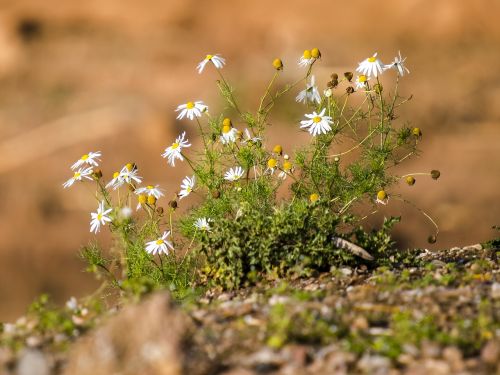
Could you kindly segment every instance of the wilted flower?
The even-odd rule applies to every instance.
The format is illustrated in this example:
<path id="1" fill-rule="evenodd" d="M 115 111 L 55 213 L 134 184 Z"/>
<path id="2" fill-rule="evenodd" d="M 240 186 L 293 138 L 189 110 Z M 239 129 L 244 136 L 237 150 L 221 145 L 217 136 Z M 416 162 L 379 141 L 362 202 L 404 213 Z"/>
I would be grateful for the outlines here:
<path id="1" fill-rule="evenodd" d="M 177 119 L 181 119 L 185 117 L 186 117 L 191 120 L 193 120 L 195 116 L 197 117 L 201 117 L 201 114 L 206 111 L 208 108 L 202 101 L 191 102 L 191 101 L 184 104 L 182 104 L 177 107 L 176 112 L 180 111 L 179 116 L 178 114 Z"/>
<path id="2" fill-rule="evenodd" d="M 225 59 L 216 54 L 217 55 L 213 55 L 210 54 L 206 55 L 205 59 L 200 62 L 197 67 L 198 73 L 201 74 L 205 67 L 208 62 L 212 62 L 216 69 L 222 69 L 222 68 L 225 63 Z"/>
<path id="3" fill-rule="evenodd" d="M 146 247 L 145 249 L 147 253 L 154 255 L 157 253 L 159 254 L 163 253 L 167 255 L 168 255 L 169 251 L 169 249 L 174 250 L 174 249 L 171 242 L 166 239 L 170 235 L 170 231 L 165 231 L 161 237 L 156 240 L 152 241 L 146 243 Z"/>
<path id="4" fill-rule="evenodd" d="M 405 63 L 406 57 L 402 58 L 400 51 L 399 51 L 393 62 L 389 64 L 385 65 L 384 69 L 388 70 L 389 69 L 393 69 L 397 70 L 397 71 L 400 76 L 404 76 L 405 74 L 409 74 L 410 72 L 408 68 L 406 68 Z"/>
<path id="5" fill-rule="evenodd" d="M 324 108 L 318 115 L 315 111 L 311 114 L 306 114 L 305 116 L 309 120 L 304 120 L 300 122 L 301 124 L 300 128 L 308 128 L 307 130 L 314 136 L 321 134 L 325 134 L 333 129 L 329 126 L 333 123 L 331 116 L 324 116 L 326 109 Z"/>
<path id="6" fill-rule="evenodd" d="M 296 101 L 299 102 L 306 104 L 309 102 L 313 103 L 315 102 L 319 104 L 321 101 L 321 97 L 318 89 L 316 85 L 315 84 L 315 79 L 314 74 L 311 78 L 310 83 L 306 83 L 306 89 L 302 90 L 296 97 Z"/>
<path id="7" fill-rule="evenodd" d="M 91 213 L 90 232 L 92 232 L 96 233 L 100 230 L 100 226 L 112 221 L 110 217 L 107 215 L 112 211 L 112 207 L 106 210 L 104 208 L 104 201 L 101 201 L 101 202 L 98 207 L 97 212 L 93 213 Z"/>
<path id="8" fill-rule="evenodd" d="M 165 151 L 162 155 L 163 158 L 166 158 L 171 166 L 175 166 L 175 160 L 178 159 L 182 161 L 185 159 L 182 155 L 182 149 L 187 148 L 191 146 L 187 139 L 185 139 L 186 132 L 184 132 L 179 136 L 178 136 L 173 144 L 165 149 Z"/>
<path id="9" fill-rule="evenodd" d="M 388 203 L 389 199 L 388 195 L 387 194 L 384 190 L 379 190 L 376 196 L 376 203 L 379 203 L 385 205 Z"/>

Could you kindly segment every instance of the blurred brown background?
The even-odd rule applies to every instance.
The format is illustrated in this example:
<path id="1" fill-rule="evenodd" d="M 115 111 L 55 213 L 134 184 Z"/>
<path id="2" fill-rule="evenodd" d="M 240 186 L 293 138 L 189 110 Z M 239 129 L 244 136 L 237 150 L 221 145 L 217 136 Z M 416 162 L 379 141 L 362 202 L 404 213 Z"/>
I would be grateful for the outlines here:
<path id="1" fill-rule="evenodd" d="M 85 152 L 102 150 L 105 178 L 128 161 L 136 161 L 146 182 L 160 183 L 172 195 L 185 171 L 168 167 L 159 154 L 184 127 L 193 140 L 196 133 L 189 123 L 175 122 L 174 107 L 192 98 L 203 100 L 214 109 L 222 106 L 213 81 L 218 78 L 212 68 L 200 76 L 194 69 L 206 53 L 222 53 L 228 63 L 223 72 L 234 84 L 244 108 L 256 108 L 257 97 L 272 74 L 271 60 L 279 56 L 285 61 L 287 79 L 297 78 L 300 72 L 295 63 L 304 49 L 318 46 L 324 55 L 315 73 L 322 90 L 330 74 L 353 70 L 357 63 L 377 50 L 386 64 L 401 50 L 412 73 L 403 80 L 402 93 L 415 95 L 401 115 L 423 130 L 422 155 L 404 166 L 402 173 L 440 169 L 443 177 L 437 182 L 427 178 L 418 178 L 415 187 L 401 186 L 400 191 L 434 216 L 442 231 L 436 247 L 472 244 L 492 238 L 491 225 L 499 224 L 500 142 L 500 27 L 496 16 L 500 14 L 500 1 L 411 0 L 367 1 L 338 1 L 150 0 L 146 1 L 118 0 L 0 0 L 0 321 L 15 318 L 40 292 L 50 292 L 60 303 L 72 295 L 81 296 L 96 288 L 77 256 L 79 248 L 93 237 L 88 232 L 89 214 L 96 206 L 89 189 L 82 185 L 63 191 L 61 184 L 72 175 L 68 167 Z M 404 218 L 396 233 L 400 246 L 427 247 L 426 239 L 433 227 L 414 210 L 394 202 L 380 216 L 402 212 Z M 295 140 L 283 137 L 282 127 L 296 130 L 298 118 L 280 110 L 273 118 L 273 140 L 291 148 Z M 293 94 L 284 100 L 293 103 Z"/>

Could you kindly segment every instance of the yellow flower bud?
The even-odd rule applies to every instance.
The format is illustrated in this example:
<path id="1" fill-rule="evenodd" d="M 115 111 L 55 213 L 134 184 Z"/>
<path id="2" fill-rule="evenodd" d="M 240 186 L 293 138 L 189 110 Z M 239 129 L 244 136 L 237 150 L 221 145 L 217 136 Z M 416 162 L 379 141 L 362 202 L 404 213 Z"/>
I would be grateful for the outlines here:
<path id="1" fill-rule="evenodd" d="M 321 54 L 318 48 L 313 48 L 311 51 L 311 56 L 316 59 L 321 58 Z"/>
<path id="2" fill-rule="evenodd" d="M 135 164 L 133 163 L 128 163 L 127 162 L 126 167 L 128 171 L 131 171 L 135 168 Z"/>
<path id="3" fill-rule="evenodd" d="M 409 186 L 413 186 L 414 185 L 416 181 L 414 177 L 412 176 L 407 176 L 406 178 L 406 182 Z"/>
<path id="4" fill-rule="evenodd" d="M 312 56 L 311 51 L 309 50 L 305 50 L 303 53 L 303 57 L 306 59 L 310 59 Z"/>
<path id="5" fill-rule="evenodd" d="M 283 164 L 283 169 L 288 172 L 289 171 L 293 168 L 291 167 L 293 167 L 291 162 L 287 160 Z"/>
<path id="6" fill-rule="evenodd" d="M 422 132 L 420 128 L 416 127 L 412 129 L 412 132 L 413 136 L 418 137 L 418 138 L 422 137 Z"/>
<path id="7" fill-rule="evenodd" d="M 157 200 L 153 195 L 151 195 L 147 197 L 147 203 L 150 205 L 155 205 Z"/>
<path id="8" fill-rule="evenodd" d="M 141 204 L 145 204 L 147 202 L 147 198 L 146 195 L 142 194 L 141 194 L 139 195 L 138 196 L 138 202 Z"/>
<path id="9" fill-rule="evenodd" d="M 314 203 L 319 200 L 320 197 L 319 194 L 315 193 L 312 193 L 309 198 L 310 202 Z"/>
<path id="10" fill-rule="evenodd" d="M 273 67 L 278 70 L 283 70 L 283 63 L 281 59 L 277 58 L 274 60 L 273 61 Z"/>
<path id="11" fill-rule="evenodd" d="M 387 199 L 387 194 L 384 190 L 380 190 L 377 194 L 377 199 L 381 201 L 385 201 L 383 200 Z"/>
<path id="12" fill-rule="evenodd" d="M 113 179 L 117 178 L 120 174 L 120 172 L 114 172 L 113 175 Z"/>
<path id="13" fill-rule="evenodd" d="M 281 156 L 283 151 L 283 149 L 281 145 L 275 145 L 273 149 L 273 153 L 274 153 Z"/>

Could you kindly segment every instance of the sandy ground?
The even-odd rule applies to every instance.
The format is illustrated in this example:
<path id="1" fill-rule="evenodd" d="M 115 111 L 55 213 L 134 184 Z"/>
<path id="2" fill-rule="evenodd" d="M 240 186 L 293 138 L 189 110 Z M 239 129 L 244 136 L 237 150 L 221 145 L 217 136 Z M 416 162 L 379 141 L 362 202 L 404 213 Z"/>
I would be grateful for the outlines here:
<path id="1" fill-rule="evenodd" d="M 105 154 L 103 169 L 106 177 L 127 161 L 137 162 L 145 179 L 166 186 L 168 196 L 174 192 L 186 170 L 168 168 L 160 155 L 163 149 L 186 124 L 175 122 L 175 106 L 195 96 L 217 109 L 222 106 L 215 89 L 213 71 L 199 76 L 193 68 L 206 53 L 221 52 L 229 62 L 223 73 L 237 81 L 234 85 L 246 108 L 255 108 L 258 96 L 271 74 L 268 62 L 280 55 L 288 66 L 285 76 L 291 79 L 300 74 L 294 63 L 304 49 L 318 46 L 324 55 L 316 75 L 322 87 L 331 73 L 352 70 L 359 61 L 376 51 L 388 61 L 401 49 L 411 71 L 401 90 L 415 97 L 401 116 L 423 129 L 422 156 L 406 164 L 404 172 L 442 170 L 440 181 L 421 178 L 413 188 L 402 186 L 400 191 L 435 218 L 442 232 L 435 248 L 476 243 L 493 237 L 492 225 L 499 224 L 500 201 L 497 193 L 500 180 L 500 79 L 494 70 L 500 63 L 500 28 L 494 14 L 500 13 L 500 5 L 497 1 L 465 2 L 420 0 L 373 2 L 359 1 L 348 5 L 319 1 L 293 1 L 269 3 L 265 1 L 122 1 L 0 0 L 0 301 L 0 321 L 20 314 L 30 300 L 43 291 L 52 293 L 59 302 L 73 294 L 82 295 L 96 287 L 77 258 L 78 248 L 92 238 L 88 232 L 89 211 L 94 209 L 93 197 L 84 186 L 64 192 L 60 184 L 69 177 L 69 165 L 83 153 L 99 149 Z M 396 233 L 401 246 L 424 247 L 431 227 L 423 217 L 409 207 L 393 204 L 374 219 L 375 223 L 385 215 L 403 213 L 403 221 Z M 298 140 L 282 136 L 282 129 L 295 127 L 297 119 L 281 110 L 273 118 L 272 138 L 291 148 Z"/>

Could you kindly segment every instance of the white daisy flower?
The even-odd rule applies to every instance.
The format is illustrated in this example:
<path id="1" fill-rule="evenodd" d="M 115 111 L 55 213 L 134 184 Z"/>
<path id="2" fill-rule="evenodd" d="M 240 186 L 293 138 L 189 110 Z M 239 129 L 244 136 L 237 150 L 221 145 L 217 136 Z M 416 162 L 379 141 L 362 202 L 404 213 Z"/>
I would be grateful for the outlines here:
<path id="1" fill-rule="evenodd" d="M 181 190 L 178 195 L 180 199 L 184 199 L 183 198 L 188 196 L 193 190 L 195 185 L 196 179 L 194 175 L 190 178 L 187 175 L 183 180 L 181 186 Z"/>
<path id="2" fill-rule="evenodd" d="M 195 227 L 199 230 L 209 232 L 211 231 L 211 228 L 209 223 L 213 220 L 212 219 L 203 217 L 204 218 L 198 218 L 194 224 Z"/>
<path id="3" fill-rule="evenodd" d="M 164 195 L 158 185 L 155 186 L 149 185 L 148 186 L 139 188 L 135 190 L 135 194 L 140 195 L 140 194 L 144 194 L 148 196 L 153 196 L 157 199 Z"/>
<path id="4" fill-rule="evenodd" d="M 300 128 L 308 128 L 307 130 L 314 136 L 321 134 L 325 134 L 333 129 L 329 126 L 333 123 L 332 117 L 324 115 L 326 108 L 324 108 L 318 115 L 315 111 L 311 114 L 304 115 L 309 119 L 308 120 L 304 120 L 300 122 L 301 124 Z"/>
<path id="5" fill-rule="evenodd" d="M 97 212 L 93 213 L 91 213 L 90 232 L 92 232 L 96 233 L 100 230 L 100 226 L 112 221 L 110 217 L 107 215 L 112 211 L 112 207 L 106 210 L 104 208 L 104 201 L 101 201 L 101 202 L 98 207 Z"/>
<path id="6" fill-rule="evenodd" d="M 357 90 L 361 89 L 365 89 L 366 87 L 367 82 L 371 79 L 365 75 L 358 75 L 356 78 L 355 82 L 355 86 Z"/>
<path id="7" fill-rule="evenodd" d="M 236 181 L 240 179 L 243 176 L 245 172 L 242 167 L 238 166 L 239 167 L 231 168 L 225 173 L 224 178 L 225 180 L 232 181 Z"/>
<path id="8" fill-rule="evenodd" d="M 228 126 L 224 126 L 222 131 L 222 135 L 220 137 L 220 141 L 224 144 L 234 143 L 238 137 L 239 133 L 239 131 L 235 128 L 230 127 Z"/>
<path id="9" fill-rule="evenodd" d="M 147 253 L 154 255 L 157 253 L 159 254 L 163 253 L 167 255 L 168 255 L 169 251 L 169 249 L 174 250 L 171 242 L 166 239 L 170 235 L 170 231 L 165 231 L 161 237 L 156 240 L 151 241 L 146 243 L 146 247 L 145 249 Z"/>
<path id="10" fill-rule="evenodd" d="M 217 55 L 212 55 L 208 54 L 203 61 L 200 62 L 197 67 L 198 73 L 201 74 L 205 67 L 208 62 L 212 62 L 216 69 L 222 69 L 222 68 L 225 63 L 225 59 L 216 54 Z"/>
<path id="11" fill-rule="evenodd" d="M 359 63 L 358 67 L 355 71 L 361 72 L 360 73 L 369 77 L 373 76 L 377 77 L 377 76 L 382 74 L 384 70 L 384 65 L 377 57 L 377 53 L 376 53 L 371 57 L 370 57 Z"/>
<path id="12" fill-rule="evenodd" d="M 300 58 L 298 64 L 301 67 L 305 67 L 311 64 L 312 64 L 315 59 L 313 58 L 310 50 L 305 50 L 303 54 Z"/>
<path id="13" fill-rule="evenodd" d="M 315 102 L 319 104 L 321 101 L 321 97 L 318 89 L 316 85 L 315 84 L 315 79 L 314 74 L 311 78 L 310 83 L 306 83 L 306 89 L 302 90 L 296 97 L 296 101 L 299 102 L 306 104 L 309 102 L 313 103 Z"/>
<path id="14" fill-rule="evenodd" d="M 70 169 L 74 170 L 80 167 L 85 164 L 90 165 L 88 166 L 93 166 L 97 167 L 98 165 L 98 161 L 100 161 L 99 157 L 100 157 L 102 152 L 99 151 L 95 152 L 88 152 L 90 153 L 84 155 L 70 167 L 72 168 Z"/>
<path id="15" fill-rule="evenodd" d="M 113 179 L 104 187 L 108 188 L 112 187 L 114 191 L 125 183 L 125 181 L 120 172 L 114 172 L 113 177 Z"/>
<path id="16" fill-rule="evenodd" d="M 138 171 L 138 170 L 135 166 L 131 164 L 126 164 L 128 165 L 124 166 L 120 172 L 120 176 L 123 180 L 125 182 L 129 184 L 133 182 L 140 184 L 143 178 L 137 175 Z"/>
<path id="17" fill-rule="evenodd" d="M 76 298 L 72 296 L 65 304 L 66 308 L 72 311 L 76 311 L 78 308 L 78 303 Z"/>
<path id="18" fill-rule="evenodd" d="M 402 58 L 400 51 L 399 51 L 393 62 L 387 65 L 385 65 L 384 69 L 386 70 L 390 69 L 394 69 L 398 71 L 398 72 L 401 77 L 405 75 L 405 74 L 409 74 L 410 72 L 408 68 L 406 68 L 405 63 L 406 57 Z"/>
<path id="19" fill-rule="evenodd" d="M 70 179 L 63 183 L 63 188 L 67 188 L 71 186 L 77 181 L 82 181 L 83 178 L 90 180 L 92 180 L 91 176 L 93 172 L 93 168 L 89 167 L 84 169 L 83 168 L 79 168 Z"/>
<path id="20" fill-rule="evenodd" d="M 197 117 L 201 117 L 201 114 L 206 111 L 208 108 L 202 101 L 191 102 L 191 101 L 184 104 L 182 104 L 177 107 L 176 112 L 180 111 L 179 116 L 178 114 L 177 119 L 181 119 L 185 117 L 186 117 L 191 120 L 193 120 L 195 116 Z"/>
<path id="21" fill-rule="evenodd" d="M 175 166 L 175 160 L 178 159 L 182 161 L 184 160 L 182 153 L 182 149 L 190 147 L 191 145 L 187 139 L 185 139 L 186 132 L 184 132 L 179 136 L 178 136 L 173 144 L 165 149 L 165 151 L 162 155 L 163 158 L 166 158 L 171 166 Z"/>

